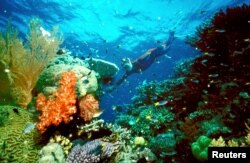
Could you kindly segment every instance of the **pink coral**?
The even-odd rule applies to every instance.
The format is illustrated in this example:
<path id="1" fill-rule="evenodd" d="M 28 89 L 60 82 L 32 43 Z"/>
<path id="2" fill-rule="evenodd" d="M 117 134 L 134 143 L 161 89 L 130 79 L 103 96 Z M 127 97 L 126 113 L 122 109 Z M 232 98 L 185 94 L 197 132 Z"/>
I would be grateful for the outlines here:
<path id="1" fill-rule="evenodd" d="M 42 134 L 46 131 L 48 127 L 52 125 L 57 126 L 62 122 L 67 123 L 70 121 L 70 116 L 76 113 L 77 110 L 75 105 L 76 103 L 76 93 L 75 89 L 77 78 L 74 72 L 64 72 L 61 77 L 60 82 L 60 86 L 58 90 L 54 93 L 54 97 L 52 98 L 47 99 L 43 94 L 39 94 L 36 101 L 36 105 L 39 112 L 40 110 L 42 113 L 39 118 L 39 122 L 36 127 Z"/>
<path id="2" fill-rule="evenodd" d="M 99 103 L 97 99 L 91 94 L 88 94 L 82 98 L 79 102 L 80 116 L 82 118 L 86 121 L 90 121 L 95 115 L 99 113 Z"/>

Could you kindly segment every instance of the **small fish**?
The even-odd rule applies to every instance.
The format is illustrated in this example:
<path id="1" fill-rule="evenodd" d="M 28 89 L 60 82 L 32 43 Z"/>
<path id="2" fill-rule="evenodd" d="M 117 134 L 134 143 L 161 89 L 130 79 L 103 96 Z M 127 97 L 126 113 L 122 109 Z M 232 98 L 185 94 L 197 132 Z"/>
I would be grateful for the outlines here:
<path id="1" fill-rule="evenodd" d="M 89 76 L 92 72 L 92 69 L 87 75 Z"/>
<path id="2" fill-rule="evenodd" d="M 135 125 L 136 122 L 133 120 L 131 120 L 127 123 L 130 123 L 128 124 L 132 126 Z"/>
<path id="3" fill-rule="evenodd" d="M 201 82 L 200 81 L 196 79 L 191 79 L 192 82 L 197 84 Z"/>
<path id="4" fill-rule="evenodd" d="M 215 54 L 206 52 L 204 52 L 204 56 L 205 55 L 213 57 Z"/>
<path id="5" fill-rule="evenodd" d="M 218 33 L 222 33 L 227 32 L 223 29 L 218 29 L 214 31 Z"/>
<path id="6" fill-rule="evenodd" d="M 64 49 L 59 49 L 56 54 L 59 55 L 65 54 L 66 52 L 66 50 Z"/>
<path id="7" fill-rule="evenodd" d="M 245 42 L 250 42 L 250 38 L 246 38 L 248 39 L 244 39 Z"/>
<path id="8" fill-rule="evenodd" d="M 112 106 L 112 110 L 119 112 L 121 112 L 123 110 L 122 106 L 118 105 L 116 106 Z"/>
<path id="9" fill-rule="evenodd" d="M 219 74 L 215 73 L 217 74 L 209 74 L 210 79 L 211 78 L 215 78 L 219 76 Z"/>
<path id="10" fill-rule="evenodd" d="M 151 120 L 153 118 L 149 115 L 145 116 L 146 119 Z"/>
<path id="11" fill-rule="evenodd" d="M 13 112 L 16 112 L 14 113 L 19 114 L 19 110 L 17 108 L 13 108 Z"/>
<path id="12" fill-rule="evenodd" d="M 166 105 L 168 102 L 168 100 L 161 100 L 163 101 L 155 102 L 154 105 L 155 107 L 160 106 Z"/>
<path id="13" fill-rule="evenodd" d="M 91 133 L 87 133 L 87 137 L 89 140 L 92 136 L 92 133 L 90 132 Z"/>
<path id="14" fill-rule="evenodd" d="M 165 57 L 171 59 L 172 57 L 168 55 L 164 55 Z"/>
<path id="15" fill-rule="evenodd" d="M 23 131 L 23 134 L 27 134 L 31 132 L 35 127 L 36 123 L 28 122 L 25 127 Z"/>
<path id="16" fill-rule="evenodd" d="M 99 111 L 95 113 L 94 112 L 93 118 L 96 118 L 100 116 L 103 112 L 103 110 L 101 110 Z"/>
<path id="17" fill-rule="evenodd" d="M 11 70 L 7 68 L 5 69 L 4 70 L 5 73 L 9 73 L 10 71 Z"/>
<path id="18" fill-rule="evenodd" d="M 108 53 L 108 49 L 106 47 L 105 53 L 107 54 Z"/>

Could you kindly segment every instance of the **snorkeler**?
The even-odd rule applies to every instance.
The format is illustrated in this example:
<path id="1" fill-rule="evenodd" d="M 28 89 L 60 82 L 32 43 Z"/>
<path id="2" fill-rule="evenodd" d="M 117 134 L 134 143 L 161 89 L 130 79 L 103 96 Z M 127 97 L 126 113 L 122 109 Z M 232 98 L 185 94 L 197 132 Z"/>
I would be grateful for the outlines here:
<path id="1" fill-rule="evenodd" d="M 116 83 L 115 81 L 115 86 L 119 86 L 126 78 L 132 74 L 136 73 L 140 73 L 148 68 L 155 62 L 156 58 L 157 58 L 167 53 L 170 47 L 170 46 L 174 39 L 174 31 L 170 31 L 169 33 L 169 37 L 167 41 L 163 43 L 159 46 L 155 48 L 149 50 L 138 58 L 136 60 L 132 61 L 128 58 L 123 58 L 122 61 L 123 68 L 125 69 L 125 73 Z"/>

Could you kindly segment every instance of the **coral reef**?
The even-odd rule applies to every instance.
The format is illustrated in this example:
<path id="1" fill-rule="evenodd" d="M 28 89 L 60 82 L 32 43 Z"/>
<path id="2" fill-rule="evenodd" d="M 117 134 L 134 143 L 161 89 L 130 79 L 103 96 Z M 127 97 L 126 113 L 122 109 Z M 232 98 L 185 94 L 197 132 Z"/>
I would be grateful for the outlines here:
<path id="1" fill-rule="evenodd" d="M 206 149 L 211 142 L 202 145 L 202 141 L 205 136 L 209 141 L 216 140 L 221 136 L 225 141 L 227 146 L 247 146 L 246 140 L 249 140 L 248 134 L 243 130 L 245 121 L 249 126 L 250 104 L 250 98 L 249 94 L 250 90 L 250 67 L 248 59 L 250 54 L 249 30 L 250 7 L 245 5 L 233 8 L 229 8 L 225 11 L 221 11 L 216 14 L 212 21 L 202 28 L 198 28 L 198 33 L 192 41 L 192 45 L 204 53 L 183 65 L 177 66 L 176 74 L 170 80 L 146 82 L 137 87 L 138 95 L 132 98 L 133 103 L 117 118 L 116 123 L 131 130 L 132 137 L 143 136 L 148 142 L 148 147 L 159 157 L 166 162 L 174 161 L 179 162 L 193 162 L 199 160 L 206 160 Z M 165 137 L 173 144 L 170 148 L 161 141 L 161 137 L 168 132 L 170 136 Z M 170 150 L 166 154 L 161 152 Z M 179 155 L 174 155 L 175 151 Z M 239 16 L 236 19 L 235 15 Z"/>
<path id="2" fill-rule="evenodd" d="M 45 99 L 47 98 L 44 95 L 40 94 L 38 95 L 36 103 L 37 105 L 37 109 L 42 113 L 39 117 L 39 122 L 37 125 L 38 130 L 42 133 L 46 131 L 48 127 L 52 125 L 57 126 L 62 122 L 67 123 L 70 121 L 70 117 L 74 114 L 75 114 L 77 110 L 75 105 L 76 103 L 76 95 L 75 88 L 77 79 L 75 73 L 73 72 L 64 72 L 60 80 L 60 86 L 58 90 L 53 94 L 54 98 Z"/>
<path id="3" fill-rule="evenodd" d="M 96 114 L 99 112 L 99 101 L 91 94 L 87 94 L 87 95 L 83 97 L 83 98 L 79 100 L 79 108 L 80 112 L 79 114 L 81 118 L 85 121 L 90 121 L 95 115 Z"/>
<path id="4" fill-rule="evenodd" d="M 24 132 L 24 131 L 26 127 L 27 123 L 33 122 L 33 115 L 25 110 L 22 109 L 14 106 L 0 106 L 1 110 L 6 110 L 4 111 L 8 113 L 8 118 L 4 124 L 4 125 L 0 126 L 0 162 L 7 163 L 11 162 L 28 163 L 32 163 L 37 160 L 38 160 L 38 154 L 39 150 L 41 147 L 37 145 L 38 135 L 39 137 L 37 130 L 34 129 L 28 132 Z"/>
<path id="5" fill-rule="evenodd" d="M 11 96 L 17 103 L 23 107 L 27 107 L 32 98 L 32 92 L 37 82 L 39 76 L 50 60 L 56 55 L 56 51 L 61 43 L 63 38 L 58 37 L 58 30 L 56 26 L 50 35 L 45 35 L 41 30 L 41 22 L 37 19 L 32 19 L 29 24 L 29 32 L 27 36 L 27 43 L 23 44 L 22 40 L 18 38 L 18 31 L 9 26 L 7 29 L 4 38 L 4 34 L 0 34 L 0 47 L 1 77 L 7 77 L 8 79 L 3 80 L 4 87 L 10 87 L 10 89 L 1 89 L 1 95 L 2 91 L 11 91 Z M 3 70 L 8 74 L 3 76 Z"/>

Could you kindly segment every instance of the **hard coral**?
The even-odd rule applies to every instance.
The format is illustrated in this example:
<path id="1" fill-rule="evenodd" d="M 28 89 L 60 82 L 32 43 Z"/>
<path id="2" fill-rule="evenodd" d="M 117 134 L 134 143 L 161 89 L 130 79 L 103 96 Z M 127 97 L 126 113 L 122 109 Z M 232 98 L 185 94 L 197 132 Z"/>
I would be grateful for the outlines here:
<path id="1" fill-rule="evenodd" d="M 95 114 L 99 112 L 99 103 L 97 99 L 91 94 L 88 94 L 82 98 L 79 102 L 80 113 L 80 117 L 84 119 L 85 121 L 89 121 L 93 118 Z"/>
<path id="2" fill-rule="evenodd" d="M 38 130 L 42 133 L 46 131 L 48 127 L 52 125 L 57 126 L 62 122 L 67 123 L 70 121 L 70 116 L 76 113 L 76 93 L 75 88 L 77 79 L 75 73 L 73 72 L 64 72 L 61 77 L 59 89 L 54 93 L 54 98 L 45 99 L 47 98 L 42 94 L 38 95 L 36 103 L 38 111 L 41 111 L 42 113 L 39 118 L 40 122 L 37 125 Z"/>
<path id="3" fill-rule="evenodd" d="M 33 117 L 33 115 L 29 112 L 23 109 L 17 107 L 11 106 L 0 106 L 0 110 L 4 110 L 8 115 L 7 119 L 4 121 L 4 125 L 0 125 L 0 162 L 3 163 L 11 162 L 26 163 L 35 163 L 38 158 L 38 154 L 41 147 L 39 146 L 38 145 L 38 137 L 39 135 L 36 129 L 30 129 L 27 133 L 26 130 L 30 123 L 32 123 Z"/>

